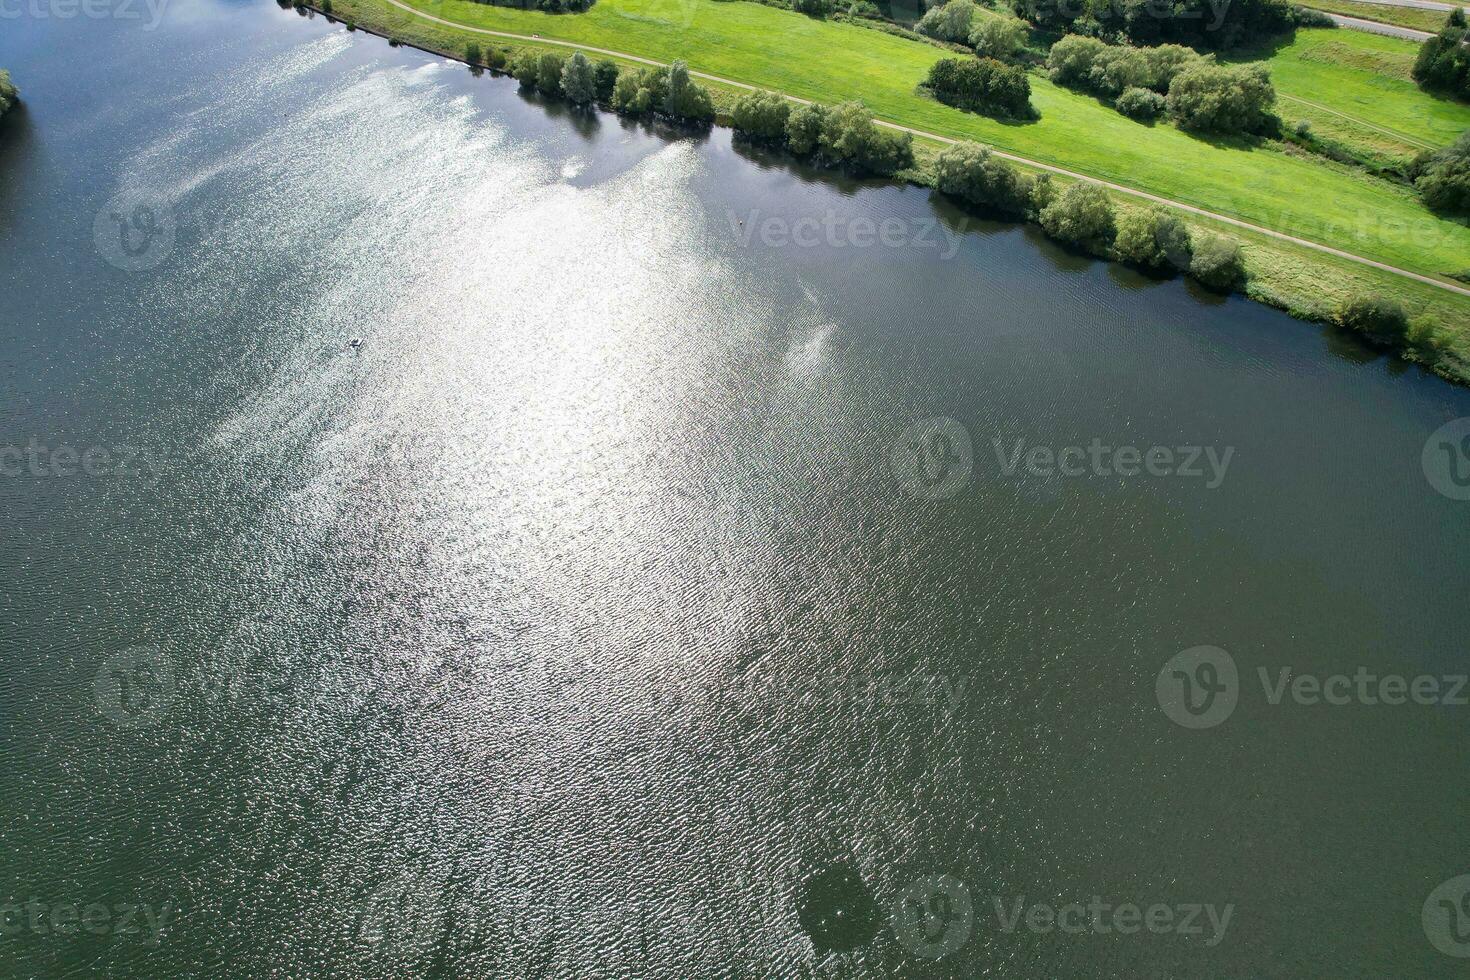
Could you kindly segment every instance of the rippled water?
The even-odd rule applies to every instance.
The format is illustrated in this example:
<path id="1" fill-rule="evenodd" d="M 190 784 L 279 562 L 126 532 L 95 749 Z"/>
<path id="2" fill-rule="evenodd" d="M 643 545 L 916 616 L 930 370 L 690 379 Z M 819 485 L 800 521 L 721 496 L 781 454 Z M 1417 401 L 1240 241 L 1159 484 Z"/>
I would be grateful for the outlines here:
<path id="1" fill-rule="evenodd" d="M 1027 229 L 975 221 L 922 190 L 843 182 L 733 147 L 725 130 L 694 138 L 543 104 L 499 80 L 260 2 L 171 6 L 157 32 L 133 22 L 20 18 L 0 38 L 27 105 L 0 127 L 0 366 L 4 375 L 2 511 L 0 902 L 105 906 L 112 927 L 56 931 L 52 912 L 0 936 L 0 968 L 17 975 L 1078 976 L 1444 975 L 1420 917 L 1432 889 L 1464 871 L 1466 706 L 1269 703 L 1256 673 L 1451 675 L 1466 670 L 1468 503 L 1435 492 L 1420 463 L 1426 437 L 1470 409 L 1470 394 L 1269 310 L 1061 253 Z M 1232 908 L 1224 935 L 1008 928 L 1014 909 L 1090 902 Z M 1161 711 L 1155 681 L 1171 656 L 1206 643 L 1229 651 L 1240 672 L 1239 703 L 1224 724 L 1191 731 Z M 1039 475 L 1017 456 L 1091 444 L 1209 448 L 1200 476 Z M 957 947 L 936 964 L 892 911 L 914 883 Z M 933 875 L 952 875 L 972 899 L 968 919 L 923 890 Z M 909 443 L 951 435 L 948 458 L 915 470 Z M 62 446 L 93 453 L 94 472 L 67 476 Z"/>

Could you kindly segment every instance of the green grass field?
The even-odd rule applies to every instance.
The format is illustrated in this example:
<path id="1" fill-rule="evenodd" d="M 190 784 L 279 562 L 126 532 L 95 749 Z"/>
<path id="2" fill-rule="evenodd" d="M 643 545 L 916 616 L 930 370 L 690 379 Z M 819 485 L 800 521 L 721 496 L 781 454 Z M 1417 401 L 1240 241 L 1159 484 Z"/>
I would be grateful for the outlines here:
<path id="1" fill-rule="evenodd" d="M 1341 15 L 1376 21 L 1422 31 L 1437 33 L 1445 23 L 1447 12 L 1414 8 L 1398 7 L 1381 4 L 1355 2 L 1351 0 L 1311 0 L 1307 7 Z"/>
<path id="2" fill-rule="evenodd" d="M 965 113 L 920 96 L 914 88 L 943 52 L 934 47 L 848 24 L 821 21 L 760 4 L 709 0 L 602 0 L 583 15 L 553 15 L 452 0 L 409 0 L 415 8 L 461 24 L 579 42 L 668 61 L 683 57 L 694 69 L 824 102 L 861 98 L 880 118 L 951 137 L 975 139 L 1038 160 L 1074 169 L 1426 274 L 1443 276 L 1470 268 L 1470 228 L 1428 214 L 1410 191 L 1361 174 L 1267 148 L 1211 143 L 1162 124 L 1149 126 L 1130 121 L 1096 99 L 1055 86 L 1033 73 L 1033 103 L 1042 116 L 1036 123 L 1014 124 Z M 354 6 L 381 4 L 383 0 L 353 0 Z"/>
<path id="3" fill-rule="evenodd" d="M 1445 146 L 1470 127 L 1470 105 L 1423 92 L 1411 81 L 1409 73 L 1419 46 L 1413 42 L 1356 31 L 1338 30 L 1299 30 L 1294 41 L 1271 52 L 1248 52 L 1237 60 L 1253 60 L 1264 55 L 1279 96 L 1278 111 L 1287 123 L 1306 117 L 1318 131 L 1404 156 L 1412 156 L 1424 149 Z"/>

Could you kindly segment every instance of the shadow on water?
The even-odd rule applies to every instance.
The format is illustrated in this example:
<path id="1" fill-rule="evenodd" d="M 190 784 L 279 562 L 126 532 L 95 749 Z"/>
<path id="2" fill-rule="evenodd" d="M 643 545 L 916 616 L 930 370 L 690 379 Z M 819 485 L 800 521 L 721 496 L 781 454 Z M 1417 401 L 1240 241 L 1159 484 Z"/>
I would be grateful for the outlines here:
<path id="1" fill-rule="evenodd" d="M 931 209 L 943 228 L 957 235 L 972 233 L 987 236 L 1012 231 L 1021 225 L 1017 222 L 1004 220 L 974 212 L 945 194 L 931 190 L 928 201 Z"/>
<path id="2" fill-rule="evenodd" d="M 1177 277 L 1173 271 L 1143 270 L 1117 262 L 1108 262 L 1107 273 L 1110 280 L 1121 289 L 1131 292 L 1141 291 L 1159 286 Z"/>
<path id="3" fill-rule="evenodd" d="M 841 170 L 819 167 L 802 160 L 785 150 L 768 147 L 737 136 L 730 143 L 736 155 L 754 164 L 764 171 L 776 171 L 795 177 L 805 183 L 817 183 L 837 191 L 845 196 L 852 196 L 861 189 L 894 186 L 894 182 L 881 178 L 858 177 Z"/>
<path id="4" fill-rule="evenodd" d="M 12 204 L 12 200 L 21 196 L 22 184 L 26 177 L 34 168 L 23 163 L 24 159 L 38 152 L 39 146 L 35 139 L 35 127 L 23 99 L 13 106 L 0 120 L 0 227 L 7 225 L 18 211 Z"/>
<path id="5" fill-rule="evenodd" d="M 533 89 L 517 85 L 517 94 L 525 103 L 539 107 L 550 118 L 568 123 L 574 132 L 585 141 L 591 142 L 601 129 L 602 124 L 599 111 L 592 109 L 576 107 L 559 98 L 549 97 Z"/>

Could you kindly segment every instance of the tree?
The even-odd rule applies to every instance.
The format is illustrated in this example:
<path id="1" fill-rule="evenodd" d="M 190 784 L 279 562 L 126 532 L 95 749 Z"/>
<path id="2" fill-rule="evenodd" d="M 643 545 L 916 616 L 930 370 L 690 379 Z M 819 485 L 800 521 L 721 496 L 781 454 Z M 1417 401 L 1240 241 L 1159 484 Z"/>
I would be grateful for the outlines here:
<path id="1" fill-rule="evenodd" d="M 679 59 L 669 67 L 662 102 L 662 111 L 671 117 L 699 122 L 713 121 L 715 115 L 712 98 L 707 90 L 692 80 L 685 62 Z"/>
<path id="2" fill-rule="evenodd" d="M 1238 241 L 1221 235 L 1204 232 L 1193 243 L 1193 255 L 1189 268 L 1190 274 L 1206 286 L 1219 292 L 1228 293 L 1240 287 L 1246 279 L 1243 255 Z"/>
<path id="3" fill-rule="evenodd" d="M 1395 301 L 1379 296 L 1355 297 L 1343 305 L 1337 312 L 1336 319 L 1341 326 L 1359 333 L 1374 343 L 1392 347 L 1401 346 L 1405 340 L 1409 329 L 1408 319 L 1402 307 Z"/>
<path id="4" fill-rule="evenodd" d="M 1138 87 L 1132 87 L 1124 91 L 1116 100 L 1115 106 L 1118 111 L 1127 117 L 1142 121 L 1149 121 L 1155 119 L 1165 111 L 1166 105 L 1165 97 L 1149 89 Z"/>
<path id="5" fill-rule="evenodd" d="M 466 43 L 466 59 L 469 64 L 476 67 L 482 63 L 482 51 L 479 44 L 473 40 Z"/>
<path id="6" fill-rule="evenodd" d="M 646 70 L 622 72 L 619 76 L 614 87 L 611 104 L 615 111 L 628 115 L 641 116 L 653 111 L 655 104 L 654 94 L 657 76 L 663 69 L 644 69 Z"/>
<path id="7" fill-rule="evenodd" d="M 992 58 L 949 58 L 940 60 L 932 65 L 924 84 L 941 102 L 971 111 L 1007 117 L 1024 118 L 1030 114 L 1030 86 L 1024 70 L 1017 66 L 1009 65 Z"/>
<path id="8" fill-rule="evenodd" d="M 534 88 L 539 76 L 539 53 L 531 49 L 520 49 L 516 53 L 511 65 L 511 73 L 517 80 L 523 88 Z"/>
<path id="9" fill-rule="evenodd" d="M 736 103 L 731 114 L 732 125 L 735 130 L 750 139 L 774 144 L 785 143 L 787 126 L 791 112 L 791 103 L 782 96 L 768 92 L 756 92 L 742 96 Z"/>
<path id="10" fill-rule="evenodd" d="M 1033 181 L 1007 162 L 993 155 L 989 149 L 972 142 L 965 142 L 946 147 L 935 160 L 934 169 L 937 190 L 974 205 L 1009 216 L 1020 217 L 1027 212 L 1031 199 Z"/>
<path id="11" fill-rule="evenodd" d="M 560 55 L 550 52 L 543 52 L 538 57 L 535 83 L 537 90 L 544 94 L 552 96 L 558 96 L 562 95 L 561 84 L 561 78 L 565 59 Z"/>
<path id="12" fill-rule="evenodd" d="M 820 104 L 805 104 L 798 106 L 790 112 L 787 125 L 787 142 L 792 152 L 800 156 L 806 156 L 816 151 L 820 142 L 828 109 Z"/>
<path id="13" fill-rule="evenodd" d="M 1256 133 L 1265 131 L 1274 117 L 1270 111 L 1276 99 L 1266 68 L 1259 64 L 1224 67 L 1201 61 L 1177 74 L 1169 88 L 1167 103 L 1170 114 L 1182 128 L 1226 134 Z"/>
<path id="14" fill-rule="evenodd" d="M 13 83 L 8 70 L 0 69 L 0 116 L 8 111 L 19 99 L 19 93 L 17 88 Z"/>
<path id="15" fill-rule="evenodd" d="M 1011 61 L 1021 48 L 1026 34 L 1025 26 L 1019 19 L 997 16 L 984 16 L 976 20 L 968 38 L 977 55 L 1004 61 Z"/>
<path id="16" fill-rule="evenodd" d="M 1470 216 L 1470 131 L 1466 131 L 1449 146 L 1423 155 L 1415 161 L 1411 169 L 1415 186 L 1427 206 L 1434 210 L 1452 214 Z"/>
<path id="17" fill-rule="evenodd" d="M 950 0 L 942 6 L 932 8 L 920 19 L 915 28 L 918 32 L 940 40 L 956 43 L 964 43 L 968 41 L 976 9 L 972 0 Z"/>
<path id="18" fill-rule="evenodd" d="M 1188 269 L 1192 258 L 1192 249 L 1188 231 L 1183 221 L 1176 215 L 1155 209 L 1129 211 L 1118 220 L 1114 248 L 1120 260 L 1150 269 Z"/>
<path id="19" fill-rule="evenodd" d="M 1097 58 L 1108 46 L 1095 38 L 1067 35 L 1057 41 L 1050 50 L 1047 61 L 1048 74 L 1052 81 L 1060 85 L 1074 87 L 1087 87 L 1091 85 L 1092 69 Z"/>
<path id="20" fill-rule="evenodd" d="M 560 78 L 560 84 L 564 97 L 570 102 L 576 105 L 585 105 L 594 101 L 597 96 L 597 83 L 595 70 L 592 63 L 578 50 L 564 64 Z"/>
<path id="21" fill-rule="evenodd" d="M 876 126 L 870 113 L 860 102 L 852 101 L 833 107 L 811 104 L 800 105 L 790 110 L 786 127 L 787 143 L 792 152 L 802 156 L 815 155 L 819 162 L 837 166 L 846 166 L 858 171 L 887 176 L 913 164 L 912 141 L 909 134 L 882 130 Z"/>
<path id="22" fill-rule="evenodd" d="M 1049 235 L 1061 241 L 1078 245 L 1099 254 L 1104 254 L 1112 242 L 1115 232 L 1115 216 L 1111 200 L 1101 186 L 1085 181 L 1080 181 L 1069 186 L 1041 212 L 1040 222 Z"/>
<path id="23" fill-rule="evenodd" d="M 605 59 L 597 62 L 595 66 L 595 72 L 597 100 L 604 103 L 610 103 L 619 75 L 618 66 L 614 62 Z"/>

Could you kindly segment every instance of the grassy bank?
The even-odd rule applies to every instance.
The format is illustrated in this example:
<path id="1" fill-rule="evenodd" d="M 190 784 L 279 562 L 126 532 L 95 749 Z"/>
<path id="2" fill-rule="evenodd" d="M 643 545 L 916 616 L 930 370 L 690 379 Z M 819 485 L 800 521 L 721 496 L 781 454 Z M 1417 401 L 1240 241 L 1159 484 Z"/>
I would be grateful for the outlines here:
<path id="1" fill-rule="evenodd" d="M 1312 0 L 1305 6 L 1326 12 L 1384 23 L 1411 29 L 1437 33 L 1444 23 L 1448 12 L 1405 7 L 1398 7 L 1381 4 L 1363 3 L 1352 0 Z"/>
<path id="2" fill-rule="evenodd" d="M 1248 295 L 1307 319 L 1326 319 L 1342 300 L 1367 293 L 1386 296 L 1398 301 L 1413 315 L 1433 312 L 1456 334 L 1453 352 L 1438 369 L 1446 376 L 1470 383 L 1470 298 L 1390 273 L 1214 221 L 1186 215 L 1191 228 L 1218 231 L 1242 241 L 1250 280 Z M 496 40 L 430 22 L 374 0 L 335 0 L 335 15 L 350 18 L 357 24 L 417 46 L 463 59 L 469 42 L 479 46 L 487 62 L 493 51 L 507 61 L 519 47 L 538 45 Z M 920 138 L 916 143 L 917 167 L 899 176 L 923 185 L 932 182 L 927 163 L 942 145 Z M 711 84 L 718 108 L 726 115 L 742 89 Z M 1384 227 L 1371 222 L 1356 229 L 1359 234 L 1384 234 Z M 1352 237 L 1353 226 L 1322 229 L 1339 237 Z M 1140 205 L 1126 198 L 1118 199 L 1120 210 Z"/>

